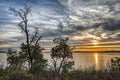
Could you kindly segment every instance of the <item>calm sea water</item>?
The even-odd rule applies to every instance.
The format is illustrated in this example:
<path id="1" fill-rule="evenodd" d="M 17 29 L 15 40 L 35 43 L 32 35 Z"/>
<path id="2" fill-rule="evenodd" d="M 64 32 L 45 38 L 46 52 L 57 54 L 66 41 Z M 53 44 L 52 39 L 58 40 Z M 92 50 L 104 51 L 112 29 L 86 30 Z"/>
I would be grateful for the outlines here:
<path id="1" fill-rule="evenodd" d="M 107 64 L 108 65 L 110 62 L 111 58 L 116 57 L 120 57 L 120 53 L 114 52 L 112 53 L 73 53 L 73 59 L 75 62 L 74 68 L 75 67 L 76 68 L 80 68 L 85 69 L 86 68 L 93 67 L 94 65 L 95 69 L 99 69 L 103 67 L 104 66 L 105 68 Z M 4 53 L 0 53 L 0 66 L 1 64 L 4 68 L 5 67 L 7 63 L 6 58 L 7 60 L 7 55 Z M 48 63 L 51 65 L 52 65 L 51 60 L 50 53 L 43 53 L 45 58 L 48 59 Z"/>

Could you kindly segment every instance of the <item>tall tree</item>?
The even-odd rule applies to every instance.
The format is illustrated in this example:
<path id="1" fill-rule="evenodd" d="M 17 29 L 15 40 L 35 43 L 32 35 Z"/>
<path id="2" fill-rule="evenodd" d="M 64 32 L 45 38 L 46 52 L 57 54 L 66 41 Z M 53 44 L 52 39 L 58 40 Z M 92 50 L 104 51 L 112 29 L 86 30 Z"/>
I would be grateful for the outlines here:
<path id="1" fill-rule="evenodd" d="M 21 51 L 19 53 L 20 55 L 18 56 L 22 55 L 26 55 L 23 57 L 27 58 L 27 59 L 29 63 L 29 69 L 32 70 L 36 65 L 40 67 L 40 64 L 44 64 L 43 65 L 47 62 L 45 61 L 47 60 L 43 59 L 43 55 L 41 54 L 40 54 L 43 49 L 40 45 L 40 41 L 42 37 L 43 36 L 39 35 L 38 28 L 33 28 L 35 29 L 34 34 L 33 32 L 31 36 L 29 28 L 29 24 L 28 21 L 29 23 L 28 17 L 31 11 L 31 6 L 27 5 L 25 5 L 24 8 L 17 10 L 14 8 L 10 8 L 10 10 L 14 12 L 16 16 L 17 16 L 21 19 L 19 24 L 18 24 L 21 30 L 25 35 L 25 41 L 26 42 L 22 43 L 21 47 Z"/>

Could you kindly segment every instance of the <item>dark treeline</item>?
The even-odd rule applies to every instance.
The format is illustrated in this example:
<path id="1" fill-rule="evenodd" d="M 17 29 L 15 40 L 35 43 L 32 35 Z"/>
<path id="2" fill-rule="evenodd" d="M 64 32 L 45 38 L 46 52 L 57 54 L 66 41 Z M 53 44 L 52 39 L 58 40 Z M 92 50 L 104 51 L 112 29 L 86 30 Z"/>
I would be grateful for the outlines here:
<path id="1" fill-rule="evenodd" d="M 46 59 L 44 59 L 44 57 L 42 53 L 41 53 L 44 49 L 45 48 L 41 47 L 40 42 L 42 37 L 39 33 L 38 27 L 34 28 L 34 33 L 31 34 L 30 30 L 29 29 L 29 24 L 28 15 L 30 14 L 31 10 L 31 6 L 27 5 L 22 9 L 17 10 L 13 8 L 10 8 L 10 9 L 15 15 L 21 19 L 20 23 L 18 25 L 20 28 L 23 34 L 25 34 L 25 42 L 21 43 L 21 46 L 19 51 L 11 49 L 8 50 L 8 57 L 7 59 L 8 65 L 7 67 L 3 69 L 1 66 L 0 71 L 0 80 L 120 80 L 120 58 L 116 58 L 118 57 L 112 59 L 111 62 L 110 67 L 109 65 L 107 69 L 95 70 L 94 68 L 92 69 L 80 70 L 82 69 L 74 69 L 73 67 L 74 63 L 72 53 L 72 49 L 69 45 L 68 42 L 69 38 L 64 37 L 66 38 L 59 37 L 54 39 L 53 42 L 53 43 L 57 45 L 52 48 L 51 49 L 51 57 L 52 61 L 50 62 L 54 65 L 51 66 L 48 64 Z"/>

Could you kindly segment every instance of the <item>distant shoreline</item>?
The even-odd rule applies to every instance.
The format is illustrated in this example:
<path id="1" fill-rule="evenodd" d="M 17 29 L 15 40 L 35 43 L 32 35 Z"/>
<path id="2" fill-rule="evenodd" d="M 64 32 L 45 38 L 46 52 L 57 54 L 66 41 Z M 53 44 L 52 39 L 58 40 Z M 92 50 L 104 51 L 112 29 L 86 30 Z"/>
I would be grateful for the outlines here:
<path id="1" fill-rule="evenodd" d="M 120 52 L 120 51 L 72 51 L 75 53 L 106 53 L 104 52 L 111 53 L 116 52 Z"/>
<path id="2" fill-rule="evenodd" d="M 106 53 L 104 52 L 108 53 L 119 52 L 120 54 L 120 51 L 71 51 L 74 53 Z M 6 53 L 8 52 L 2 51 L 0 51 L 0 53 Z M 52 53 L 50 52 L 40 52 L 43 53 Z"/>
<path id="3" fill-rule="evenodd" d="M 8 52 L 2 51 L 0 51 L 0 53 L 6 53 Z"/>
<path id="4" fill-rule="evenodd" d="M 74 53 L 111 53 L 116 52 L 120 53 L 120 51 L 71 51 Z M 41 52 L 42 53 L 52 53 L 50 52 L 43 52 L 45 51 Z"/>

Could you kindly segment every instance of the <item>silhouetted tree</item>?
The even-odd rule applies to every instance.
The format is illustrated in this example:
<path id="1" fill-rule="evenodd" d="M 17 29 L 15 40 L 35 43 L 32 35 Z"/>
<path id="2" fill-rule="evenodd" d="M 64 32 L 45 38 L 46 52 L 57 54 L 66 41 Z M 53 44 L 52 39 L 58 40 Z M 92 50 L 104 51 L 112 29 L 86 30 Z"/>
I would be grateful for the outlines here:
<path id="1" fill-rule="evenodd" d="M 19 68 L 20 68 L 21 64 L 20 66 L 20 62 L 23 62 L 19 60 L 23 60 L 19 58 L 21 57 L 19 57 L 16 50 L 10 49 L 8 51 L 8 55 L 7 53 L 8 57 L 7 59 L 9 66 L 10 67 L 14 69 Z"/>
<path id="2" fill-rule="evenodd" d="M 111 67 L 113 72 L 120 72 L 120 57 L 115 57 L 111 59 Z"/>
<path id="3" fill-rule="evenodd" d="M 38 28 L 34 28 L 35 30 L 33 34 L 32 32 L 32 36 L 30 33 L 28 21 L 28 15 L 30 14 L 31 10 L 31 6 L 27 5 L 25 5 L 23 9 L 16 10 L 15 8 L 10 8 L 10 10 L 14 12 L 16 16 L 18 16 L 21 20 L 19 24 L 18 24 L 21 30 L 25 35 L 26 38 L 24 39 L 27 40 L 23 43 L 22 43 L 21 47 L 21 51 L 19 53 L 19 57 L 23 57 L 21 59 L 28 61 L 29 65 L 30 72 L 31 70 L 32 72 L 34 67 L 34 70 L 36 66 L 36 68 L 39 67 L 39 68 L 42 67 L 44 68 L 46 64 L 47 61 L 44 59 L 43 58 L 43 54 L 42 56 L 41 52 L 43 49 L 40 45 L 40 41 L 42 36 L 41 35 L 39 36 Z"/>
<path id="4" fill-rule="evenodd" d="M 70 38 L 64 38 L 58 37 L 60 38 L 56 38 L 52 41 L 56 44 L 58 44 L 56 46 L 51 49 L 51 53 L 52 63 L 53 63 L 55 72 L 58 73 L 65 71 L 67 71 L 71 68 L 74 63 L 72 60 L 71 61 L 67 59 L 71 59 L 73 58 L 72 53 L 70 47 L 67 42 L 68 42 L 68 39 Z"/>

